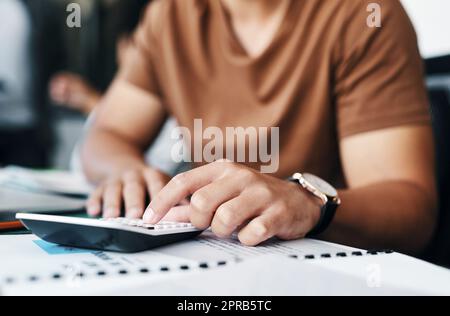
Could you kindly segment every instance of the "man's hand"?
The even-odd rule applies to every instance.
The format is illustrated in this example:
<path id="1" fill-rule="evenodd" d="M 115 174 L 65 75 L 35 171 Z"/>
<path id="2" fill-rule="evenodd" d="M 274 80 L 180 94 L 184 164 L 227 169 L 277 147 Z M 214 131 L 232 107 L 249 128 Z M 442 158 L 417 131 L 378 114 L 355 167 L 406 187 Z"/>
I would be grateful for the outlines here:
<path id="1" fill-rule="evenodd" d="M 89 115 L 98 104 L 102 95 L 85 80 L 81 77 L 75 74 L 65 72 L 56 75 L 51 80 L 49 90 L 50 97 L 58 104 L 64 105 Z"/>
<path id="2" fill-rule="evenodd" d="M 141 218 L 144 212 L 147 197 L 156 196 L 159 191 L 166 185 L 170 177 L 157 170 L 149 168 L 142 169 L 127 171 L 122 174 L 112 177 L 103 182 L 94 192 L 90 197 L 87 203 L 88 214 L 92 216 L 98 216 L 102 214 L 106 218 L 120 217 L 122 208 L 124 205 L 126 218 Z"/>
<path id="3" fill-rule="evenodd" d="M 211 226 L 213 232 L 220 237 L 227 237 L 239 229 L 239 239 L 243 244 L 252 246 L 257 245 L 274 236 L 284 239 L 293 239 L 302 238 L 317 225 L 320 215 L 320 205 L 318 200 L 301 190 L 298 185 L 263 174 L 243 166 L 226 161 L 219 161 L 176 176 L 153 198 L 144 216 L 144 220 L 148 223 L 155 224 L 165 217 L 168 212 L 173 212 L 173 207 L 179 204 L 182 200 L 191 195 L 189 210 L 190 221 L 199 229 L 205 229 Z"/>

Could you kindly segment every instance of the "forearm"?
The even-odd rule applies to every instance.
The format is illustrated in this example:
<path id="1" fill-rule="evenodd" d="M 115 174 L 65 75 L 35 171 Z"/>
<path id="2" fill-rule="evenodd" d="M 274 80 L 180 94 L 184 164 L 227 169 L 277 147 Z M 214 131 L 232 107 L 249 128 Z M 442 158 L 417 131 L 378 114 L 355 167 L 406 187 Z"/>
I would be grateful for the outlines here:
<path id="1" fill-rule="evenodd" d="M 84 171 L 90 181 L 97 183 L 108 177 L 121 174 L 124 170 L 137 170 L 145 167 L 144 155 L 142 151 L 139 147 L 132 144 L 126 140 L 108 131 L 100 129 L 95 129 L 90 133 L 82 147 L 82 161 Z"/>
<path id="2" fill-rule="evenodd" d="M 385 248 L 413 254 L 419 253 L 425 249 L 432 236 L 436 222 L 436 199 L 419 186 L 412 183 L 399 181 L 381 183 L 361 188 L 347 190 L 339 192 L 343 203 L 338 210 L 332 224 L 322 237 L 327 240 L 367 249 L 374 248 Z"/>

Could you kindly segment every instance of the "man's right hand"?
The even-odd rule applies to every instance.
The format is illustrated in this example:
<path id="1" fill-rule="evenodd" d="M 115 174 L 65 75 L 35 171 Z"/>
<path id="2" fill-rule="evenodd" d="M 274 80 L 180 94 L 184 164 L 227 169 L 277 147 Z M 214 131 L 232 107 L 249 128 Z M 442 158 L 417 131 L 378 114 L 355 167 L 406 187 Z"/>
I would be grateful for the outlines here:
<path id="1" fill-rule="evenodd" d="M 146 205 L 147 196 L 155 196 L 167 183 L 170 179 L 169 176 L 155 169 L 148 168 L 126 171 L 119 175 L 113 176 L 101 183 L 91 195 L 87 202 L 87 211 L 90 216 L 102 216 L 106 218 L 114 218 L 122 216 L 121 212 L 124 207 L 125 211 L 125 216 L 129 218 L 142 218 Z"/>

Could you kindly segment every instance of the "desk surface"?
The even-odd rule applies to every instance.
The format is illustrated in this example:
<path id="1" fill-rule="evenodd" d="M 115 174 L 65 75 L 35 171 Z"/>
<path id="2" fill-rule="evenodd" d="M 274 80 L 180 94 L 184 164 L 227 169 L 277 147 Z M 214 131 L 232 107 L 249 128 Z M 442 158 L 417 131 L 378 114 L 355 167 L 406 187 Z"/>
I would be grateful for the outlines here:
<path id="1" fill-rule="evenodd" d="M 3 295 L 120 295 L 124 293 L 144 295 L 213 295 L 217 296 L 242 295 L 382 295 L 450 295 L 450 271 L 400 254 L 373 254 L 350 256 L 354 248 L 308 239 L 289 241 L 272 240 L 262 247 L 246 247 L 233 239 L 220 239 L 206 231 L 200 238 L 136 254 L 108 253 L 69 248 L 43 243 L 35 235 L 0 236 L 0 256 L 8 259 L 0 262 L 0 285 Z M 368 287 L 368 281 L 377 283 L 382 274 L 381 286 Z M 78 275 L 83 275 L 84 286 L 72 286 L 79 281 Z M 98 271 L 106 272 L 109 277 L 98 279 Z M 69 216 L 87 217 L 86 213 L 77 213 Z M 62 282 L 56 282 L 53 278 L 56 272 Z M 142 268 L 153 273 L 142 275 Z M 12 284 L 2 283 L 2 280 L 13 280 Z M 349 253 L 344 257 L 338 254 L 345 252 Z M 205 263 L 208 269 L 204 270 L 201 266 Z M 331 255 L 322 259 L 321 254 Z M 168 278 L 167 271 L 173 272 Z M 121 271 L 126 271 L 127 278 Z M 377 271 L 383 271 L 380 276 Z"/>

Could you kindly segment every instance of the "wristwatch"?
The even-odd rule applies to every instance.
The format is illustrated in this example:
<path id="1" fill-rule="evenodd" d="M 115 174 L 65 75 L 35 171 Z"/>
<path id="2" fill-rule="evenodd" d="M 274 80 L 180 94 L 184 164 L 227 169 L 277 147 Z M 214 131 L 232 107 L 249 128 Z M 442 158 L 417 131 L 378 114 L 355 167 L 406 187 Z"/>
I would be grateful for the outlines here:
<path id="1" fill-rule="evenodd" d="M 321 213 L 319 221 L 315 228 L 310 233 L 309 231 L 308 236 L 316 236 L 322 234 L 328 227 L 331 223 L 335 215 L 337 209 L 341 203 L 336 189 L 324 180 L 311 174 L 307 174 L 295 173 L 289 180 L 300 185 L 304 189 L 322 201 Z"/>

